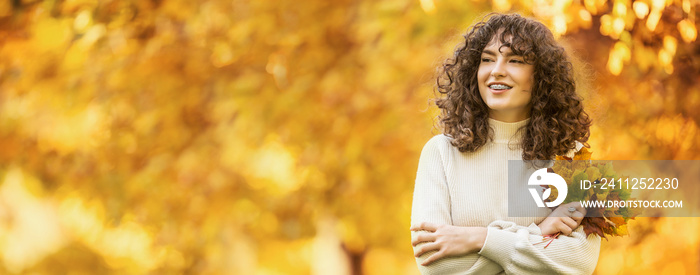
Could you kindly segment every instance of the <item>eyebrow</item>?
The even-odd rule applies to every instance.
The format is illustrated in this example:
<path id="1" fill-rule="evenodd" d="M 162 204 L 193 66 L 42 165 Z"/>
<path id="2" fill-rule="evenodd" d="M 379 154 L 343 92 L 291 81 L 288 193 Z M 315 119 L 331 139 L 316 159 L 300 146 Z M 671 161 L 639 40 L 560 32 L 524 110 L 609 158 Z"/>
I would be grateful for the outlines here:
<path id="1" fill-rule="evenodd" d="M 512 51 L 513 50 L 509 51 L 502 54 L 507 57 L 514 56 L 520 56 L 518 55 L 513 53 Z M 496 55 L 495 52 L 494 52 L 490 50 L 486 49 L 482 51 L 482 54 Z"/>

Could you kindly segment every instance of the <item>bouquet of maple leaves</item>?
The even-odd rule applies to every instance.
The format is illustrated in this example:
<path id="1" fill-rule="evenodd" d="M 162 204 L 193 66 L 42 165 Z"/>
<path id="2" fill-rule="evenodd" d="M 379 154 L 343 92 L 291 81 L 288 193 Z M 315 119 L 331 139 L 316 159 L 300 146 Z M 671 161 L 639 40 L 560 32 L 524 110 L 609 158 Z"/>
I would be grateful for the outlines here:
<path id="1" fill-rule="evenodd" d="M 614 170 L 611 162 L 591 161 L 591 152 L 586 148 L 582 148 L 571 158 L 563 156 L 557 156 L 554 165 L 548 170 L 562 176 L 567 183 L 569 192 L 564 203 L 579 201 L 622 201 L 630 199 L 631 192 L 627 189 L 603 188 L 594 188 L 584 189 L 580 188 L 580 182 L 584 180 L 588 180 L 594 184 L 599 184 L 601 179 L 617 179 L 621 177 Z M 628 221 L 638 215 L 639 211 L 625 207 L 621 208 L 608 208 L 588 207 L 586 215 L 581 223 L 587 236 L 591 234 L 596 234 L 603 238 L 607 239 L 606 235 L 611 236 L 621 236 L 628 235 L 627 225 Z M 552 190 L 549 198 L 556 198 L 558 195 L 556 190 Z"/>

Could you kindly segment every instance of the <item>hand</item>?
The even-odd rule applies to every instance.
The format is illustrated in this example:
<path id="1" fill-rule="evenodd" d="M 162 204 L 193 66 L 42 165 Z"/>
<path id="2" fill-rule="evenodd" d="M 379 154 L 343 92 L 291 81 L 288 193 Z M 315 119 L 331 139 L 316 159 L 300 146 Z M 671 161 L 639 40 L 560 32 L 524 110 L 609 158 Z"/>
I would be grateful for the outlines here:
<path id="1" fill-rule="evenodd" d="M 480 250 L 483 246 L 486 236 L 488 230 L 484 227 L 464 227 L 449 225 L 437 225 L 425 222 L 411 227 L 411 231 L 429 231 L 420 233 L 411 241 L 414 247 L 421 243 L 427 243 L 417 249 L 415 253 L 416 258 L 427 252 L 432 251 L 438 251 L 425 260 L 421 265 L 428 265 L 444 257 L 451 256 L 461 255 Z"/>
<path id="2" fill-rule="evenodd" d="M 565 235 L 570 235 L 574 229 L 578 227 L 585 216 L 586 212 L 586 209 L 582 207 L 579 202 L 573 202 L 561 205 L 558 207 L 546 218 L 537 226 L 541 228 L 542 235 L 550 235 L 559 232 Z M 573 207 L 575 210 L 573 213 L 569 212 L 569 207 Z"/>

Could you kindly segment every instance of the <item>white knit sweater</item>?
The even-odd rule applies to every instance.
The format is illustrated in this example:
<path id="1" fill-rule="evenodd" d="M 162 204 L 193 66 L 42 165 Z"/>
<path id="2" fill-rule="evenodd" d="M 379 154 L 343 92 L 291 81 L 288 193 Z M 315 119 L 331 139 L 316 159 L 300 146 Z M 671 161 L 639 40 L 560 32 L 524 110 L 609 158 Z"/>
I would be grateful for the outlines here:
<path id="1" fill-rule="evenodd" d="M 426 222 L 459 226 L 488 227 L 487 237 L 481 251 L 457 257 L 444 258 L 425 267 L 419 264 L 435 252 L 430 252 L 416 258 L 420 272 L 424 274 L 507 274 L 591 274 L 597 263 L 600 247 L 600 237 L 593 235 L 586 237 L 581 226 L 569 236 L 561 236 L 545 249 L 543 244 L 534 244 L 542 241 L 541 231 L 537 225 L 545 218 L 541 217 L 508 217 L 507 160 L 522 160 L 522 150 L 520 146 L 520 139 L 523 131 L 518 132 L 519 128 L 527 124 L 527 120 L 514 123 L 507 123 L 489 119 L 490 126 L 494 131 L 494 139 L 475 152 L 469 153 L 462 153 L 450 144 L 451 138 L 444 135 L 437 135 L 427 142 L 421 154 L 418 168 L 413 201 L 411 221 L 413 225 Z M 418 232 L 412 232 L 413 237 Z"/>

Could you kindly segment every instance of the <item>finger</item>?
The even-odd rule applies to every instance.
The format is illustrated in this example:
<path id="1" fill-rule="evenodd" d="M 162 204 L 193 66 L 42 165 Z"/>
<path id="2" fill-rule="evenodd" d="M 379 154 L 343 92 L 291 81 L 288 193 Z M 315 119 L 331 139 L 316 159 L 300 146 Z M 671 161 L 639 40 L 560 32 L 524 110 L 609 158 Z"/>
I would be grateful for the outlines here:
<path id="1" fill-rule="evenodd" d="M 413 231 L 418 231 L 423 230 L 433 232 L 437 230 L 437 225 L 427 222 L 422 222 L 421 224 L 412 226 L 410 230 Z"/>
<path id="2" fill-rule="evenodd" d="M 576 211 L 572 216 L 571 218 L 579 225 L 580 225 L 585 215 L 586 214 Z"/>
<path id="3" fill-rule="evenodd" d="M 432 242 L 436 240 L 436 236 L 434 234 L 428 233 L 420 233 L 422 234 L 418 234 L 412 241 L 412 245 L 415 246 L 421 243 L 426 242 Z"/>
<path id="4" fill-rule="evenodd" d="M 551 214 L 550 216 L 557 217 L 568 217 L 572 215 L 570 211 L 569 210 L 569 204 L 563 204 L 565 205 L 561 205 L 554 210 Z"/>
<path id="5" fill-rule="evenodd" d="M 572 229 L 570 227 L 563 223 L 559 223 L 557 227 L 558 230 L 563 234 L 568 236 L 569 235 L 572 233 Z"/>
<path id="6" fill-rule="evenodd" d="M 419 248 L 417 248 L 417 250 L 414 254 L 415 257 L 419 257 L 423 254 L 427 252 L 440 249 L 440 245 L 436 243 L 430 243 L 425 245 L 424 245 Z"/>
<path id="7" fill-rule="evenodd" d="M 430 264 L 444 257 L 442 250 L 441 250 L 427 258 L 421 265 L 425 266 Z"/>
<path id="8" fill-rule="evenodd" d="M 586 208 L 582 206 L 580 202 L 574 202 L 570 203 L 571 208 L 572 207 L 575 207 L 577 211 L 583 214 L 584 217 L 587 212 Z"/>
<path id="9" fill-rule="evenodd" d="M 572 218 L 568 217 L 564 217 L 560 219 L 563 221 L 561 222 L 563 222 L 569 227 L 572 229 L 576 228 L 578 225 L 576 221 Z"/>

